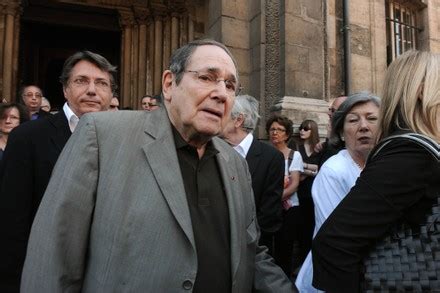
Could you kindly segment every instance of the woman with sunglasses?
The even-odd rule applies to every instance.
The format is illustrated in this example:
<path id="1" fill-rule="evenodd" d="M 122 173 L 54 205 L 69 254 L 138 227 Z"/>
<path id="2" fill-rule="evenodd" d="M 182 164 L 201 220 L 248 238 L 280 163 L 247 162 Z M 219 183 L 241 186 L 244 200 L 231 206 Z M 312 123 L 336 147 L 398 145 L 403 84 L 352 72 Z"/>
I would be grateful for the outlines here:
<path id="1" fill-rule="evenodd" d="M 300 221 L 299 214 L 299 203 L 297 194 L 297 190 L 300 179 L 300 173 L 303 172 L 303 162 L 300 153 L 289 148 L 287 144 L 292 134 L 293 128 L 293 124 L 291 120 L 284 116 L 273 116 L 266 122 L 266 130 L 269 136 L 270 141 L 274 147 L 284 154 L 285 162 L 285 182 L 283 194 L 281 199 L 284 211 L 283 216 L 283 223 L 281 228 L 276 235 L 275 240 L 275 259 L 278 265 L 281 267 L 288 277 L 290 277 L 294 266 L 296 267 L 301 264 L 297 262 L 293 266 L 293 248 L 295 240 L 299 240 L 299 225 Z"/>
<path id="2" fill-rule="evenodd" d="M 318 171 L 318 165 L 322 156 L 322 152 L 316 152 L 315 148 L 319 141 L 318 124 L 313 120 L 307 119 L 302 122 L 299 129 L 300 142 L 298 148 L 304 163 L 304 170 L 301 176 L 301 180 L 298 189 L 298 195 L 300 206 L 301 221 L 302 221 L 300 236 L 300 264 L 304 261 L 311 248 L 313 234 L 315 225 L 314 208 L 311 192 L 313 182 Z"/>

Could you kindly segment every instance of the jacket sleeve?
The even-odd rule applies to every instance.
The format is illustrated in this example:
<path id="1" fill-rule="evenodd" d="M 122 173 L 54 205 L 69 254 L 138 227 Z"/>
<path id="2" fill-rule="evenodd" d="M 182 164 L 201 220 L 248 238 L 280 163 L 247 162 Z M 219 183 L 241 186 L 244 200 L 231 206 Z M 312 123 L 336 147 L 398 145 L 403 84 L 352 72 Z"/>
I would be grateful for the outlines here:
<path id="1" fill-rule="evenodd" d="M 413 143 L 400 141 L 390 143 L 373 159 L 367 165 L 354 186 L 348 194 L 324 223 L 313 241 L 312 251 L 314 271 L 313 286 L 327 292 L 359 292 L 360 276 L 360 270 L 362 262 L 374 240 L 383 237 L 393 224 L 401 218 L 420 211 L 420 203 L 432 202 L 428 190 L 434 186 L 439 190 L 437 180 L 439 173 L 438 163 L 434 161 L 427 151 Z"/>
<path id="2" fill-rule="evenodd" d="M 99 166 L 98 157 L 98 147 L 94 122 L 91 117 L 85 115 L 81 120 L 75 132 L 64 148 L 57 162 L 47 189 L 35 218 L 31 232 L 22 277 L 21 292 L 79 292 L 82 286 L 89 233 L 95 200 Z"/>
<path id="3" fill-rule="evenodd" d="M 0 291 L 13 292 L 18 292 L 20 284 L 20 278 L 26 252 L 27 242 L 32 221 L 33 211 L 32 207 L 33 199 L 33 188 L 34 184 L 33 171 L 34 169 L 32 155 L 32 148 L 29 134 L 22 128 L 18 127 L 10 134 L 8 142 L 1 165 L 0 180 L 0 232 L 2 236 L 2 241 L 0 241 Z"/>

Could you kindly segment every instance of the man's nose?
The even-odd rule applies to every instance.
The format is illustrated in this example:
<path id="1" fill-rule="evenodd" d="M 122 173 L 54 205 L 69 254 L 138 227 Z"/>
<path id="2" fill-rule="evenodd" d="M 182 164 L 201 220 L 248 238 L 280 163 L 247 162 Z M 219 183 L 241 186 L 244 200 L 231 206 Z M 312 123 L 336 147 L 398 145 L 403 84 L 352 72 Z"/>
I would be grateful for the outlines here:
<path id="1" fill-rule="evenodd" d="M 90 81 L 87 87 L 87 94 L 93 94 L 93 96 L 96 92 L 96 86 L 94 81 Z"/>
<path id="2" fill-rule="evenodd" d="M 224 103 L 226 100 L 230 95 L 230 93 L 228 93 L 228 91 L 226 87 L 226 84 L 224 80 L 218 80 L 214 90 L 212 93 L 214 94 L 214 98 L 218 100 L 220 102 Z"/>

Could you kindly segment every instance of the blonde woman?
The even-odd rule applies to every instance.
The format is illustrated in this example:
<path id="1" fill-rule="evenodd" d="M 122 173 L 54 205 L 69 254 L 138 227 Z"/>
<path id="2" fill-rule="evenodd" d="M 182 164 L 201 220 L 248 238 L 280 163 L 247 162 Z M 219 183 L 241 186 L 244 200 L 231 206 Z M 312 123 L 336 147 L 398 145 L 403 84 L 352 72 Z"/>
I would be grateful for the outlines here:
<path id="1" fill-rule="evenodd" d="M 439 162 L 424 148 L 413 141 L 400 138 L 393 140 L 382 148 L 367 163 L 355 185 L 344 199 L 324 223 L 314 239 L 312 250 L 314 271 L 313 286 L 327 292 L 346 292 L 355 293 L 360 291 L 362 261 L 375 241 L 387 236 L 392 225 L 404 220 L 413 227 L 420 225 L 430 210 L 440 191 L 440 171 Z M 430 138 L 438 144 L 440 140 L 440 122 L 439 118 L 440 98 L 440 55 L 426 52 L 412 51 L 404 54 L 398 58 L 390 65 L 384 81 L 384 88 L 379 119 L 379 138 L 384 139 L 392 135 L 404 133 L 418 133 Z M 429 265 L 420 258 L 416 266 Z M 440 291 L 440 284 L 437 288 L 430 288 L 431 291 Z"/>

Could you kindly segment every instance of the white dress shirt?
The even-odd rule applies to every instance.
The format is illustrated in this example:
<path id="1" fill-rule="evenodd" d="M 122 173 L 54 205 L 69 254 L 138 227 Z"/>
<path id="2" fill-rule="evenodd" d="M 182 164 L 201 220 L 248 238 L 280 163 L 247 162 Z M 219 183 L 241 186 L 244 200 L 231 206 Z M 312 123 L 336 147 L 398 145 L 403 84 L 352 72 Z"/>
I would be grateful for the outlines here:
<path id="1" fill-rule="evenodd" d="M 72 133 L 75 129 L 79 121 L 79 117 L 74 113 L 66 102 L 63 106 L 63 110 L 66 116 L 67 120 L 69 124 L 69 127 Z"/>
<path id="2" fill-rule="evenodd" d="M 323 165 L 317 175 L 312 186 L 312 193 L 315 209 L 315 225 L 314 236 L 324 222 L 340 202 L 348 193 L 355 183 L 360 174 L 361 170 L 359 166 L 355 163 L 346 149 L 344 149 L 337 154 L 329 158 Z M 295 283 L 300 293 L 311 293 L 322 292 L 312 286 L 313 273 L 312 256 L 310 251 L 302 266 Z"/>
<path id="3" fill-rule="evenodd" d="M 252 133 L 249 133 L 238 145 L 233 147 L 243 158 L 246 158 L 248 152 L 250 148 L 253 141 L 253 137 Z"/>

